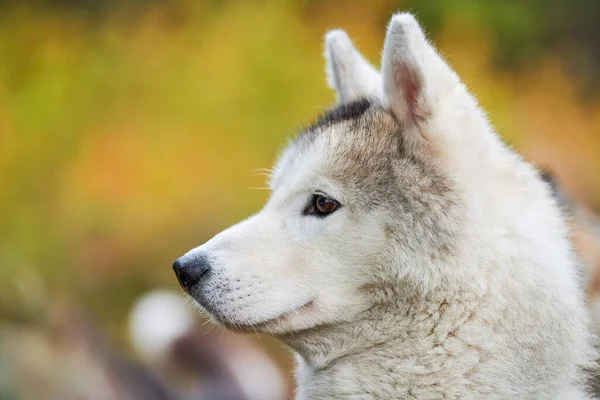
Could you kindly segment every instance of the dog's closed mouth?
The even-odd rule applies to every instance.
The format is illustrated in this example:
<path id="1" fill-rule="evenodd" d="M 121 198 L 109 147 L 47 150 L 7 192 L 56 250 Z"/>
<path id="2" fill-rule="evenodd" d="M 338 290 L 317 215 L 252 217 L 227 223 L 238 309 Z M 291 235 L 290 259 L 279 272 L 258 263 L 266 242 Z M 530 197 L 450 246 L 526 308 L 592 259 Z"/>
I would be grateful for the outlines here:
<path id="1" fill-rule="evenodd" d="M 229 320 L 218 315 L 214 315 L 214 318 L 228 329 L 239 331 L 253 331 L 262 327 L 265 327 L 274 323 L 285 321 L 291 317 L 300 313 L 309 311 L 315 307 L 315 299 L 312 299 L 302 305 L 280 314 L 279 316 L 267 319 L 262 321 L 250 323 L 244 322 L 240 322 Z"/>

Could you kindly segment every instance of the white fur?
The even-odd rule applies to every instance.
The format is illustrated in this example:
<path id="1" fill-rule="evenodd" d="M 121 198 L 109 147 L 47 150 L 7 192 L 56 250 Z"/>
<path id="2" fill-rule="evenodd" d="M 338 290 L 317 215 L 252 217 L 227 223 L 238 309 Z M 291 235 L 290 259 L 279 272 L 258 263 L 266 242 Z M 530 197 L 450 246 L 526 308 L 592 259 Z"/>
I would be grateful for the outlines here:
<path id="1" fill-rule="evenodd" d="M 190 252 L 210 254 L 215 274 L 203 289 L 203 300 L 219 313 L 218 319 L 230 326 L 251 327 L 281 338 L 298 352 L 298 398 L 405 399 L 477 398 L 494 399 L 590 399 L 584 390 L 582 368 L 591 366 L 594 355 L 582 293 L 576 278 L 575 262 L 564 221 L 547 188 L 534 169 L 501 142 L 471 94 L 426 39 L 413 16 L 399 13 L 390 20 L 382 60 L 382 77 L 363 60 L 344 33 L 338 30 L 326 36 L 329 80 L 343 103 L 364 96 L 379 98 L 404 130 L 403 135 L 416 148 L 426 148 L 436 164 L 454 183 L 453 191 L 465 214 L 441 220 L 439 228 L 455 233 L 447 238 L 453 250 L 438 259 L 425 250 L 429 233 L 403 232 L 402 246 L 390 243 L 384 230 L 396 208 L 360 214 L 351 190 L 328 178 L 326 173 L 334 149 L 345 141 L 343 127 L 332 127 L 306 148 L 291 147 L 283 155 L 272 178 L 273 195 L 263 210 Z M 315 189 L 324 191 L 347 206 L 325 219 L 300 217 L 300 212 Z"/>
<path id="2" fill-rule="evenodd" d="M 370 64 L 366 61 L 363 57 L 354 47 L 351 41 L 345 32 L 341 30 L 333 30 L 328 33 L 325 38 L 325 54 L 328 83 L 330 87 L 336 91 L 338 102 L 348 102 L 367 95 L 380 98 L 382 94 L 381 74 Z"/>

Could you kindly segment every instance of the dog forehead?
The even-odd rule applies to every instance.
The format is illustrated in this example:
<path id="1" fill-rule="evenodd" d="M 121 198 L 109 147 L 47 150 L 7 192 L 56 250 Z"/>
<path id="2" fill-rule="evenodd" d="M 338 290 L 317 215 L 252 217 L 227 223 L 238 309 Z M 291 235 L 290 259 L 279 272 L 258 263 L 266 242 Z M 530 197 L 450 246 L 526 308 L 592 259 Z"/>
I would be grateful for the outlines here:
<path id="1" fill-rule="evenodd" d="M 394 119 L 389 113 L 385 111 L 378 101 L 366 98 L 361 98 L 352 102 L 339 104 L 322 113 L 312 124 L 298 135 L 293 142 L 294 147 L 308 148 L 319 139 L 334 139 L 327 143 L 350 144 L 369 138 L 384 141 L 387 135 L 379 134 L 382 129 L 384 134 L 391 127 L 395 127 Z M 364 146 L 364 150 L 369 152 L 370 147 Z"/>
<path id="2" fill-rule="evenodd" d="M 356 102 L 338 106 L 326 112 L 313 124 L 298 135 L 290 144 L 280 159 L 276 166 L 271 185 L 274 190 L 284 182 L 286 186 L 291 186 L 301 190 L 299 186 L 315 184 L 324 179 L 346 186 L 351 185 L 358 189 L 369 186 L 380 177 L 381 173 L 388 170 L 391 163 L 398 159 L 400 146 L 400 128 L 391 115 L 375 103 L 363 99 Z"/>

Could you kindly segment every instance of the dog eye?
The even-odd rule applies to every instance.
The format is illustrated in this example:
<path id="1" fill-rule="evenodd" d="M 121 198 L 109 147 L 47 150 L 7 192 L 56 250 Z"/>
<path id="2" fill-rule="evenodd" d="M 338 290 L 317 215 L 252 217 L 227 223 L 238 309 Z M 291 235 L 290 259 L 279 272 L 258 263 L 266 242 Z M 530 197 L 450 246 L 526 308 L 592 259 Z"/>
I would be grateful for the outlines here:
<path id="1" fill-rule="evenodd" d="M 303 213 L 306 215 L 313 215 L 321 217 L 327 216 L 335 211 L 339 208 L 340 204 L 339 202 L 335 200 L 324 195 L 315 194 L 311 200 L 308 206 Z"/>

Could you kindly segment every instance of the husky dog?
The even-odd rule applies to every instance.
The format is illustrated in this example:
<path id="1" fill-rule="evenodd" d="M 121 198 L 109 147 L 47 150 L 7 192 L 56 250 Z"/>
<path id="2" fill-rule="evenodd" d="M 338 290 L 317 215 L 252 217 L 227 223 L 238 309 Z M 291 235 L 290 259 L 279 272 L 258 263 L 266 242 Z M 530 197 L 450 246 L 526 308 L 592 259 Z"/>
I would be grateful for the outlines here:
<path id="1" fill-rule="evenodd" d="M 337 105 L 292 141 L 275 166 L 270 185 L 273 193 L 261 212 L 230 228 L 178 259 L 173 266 L 181 286 L 216 320 L 232 330 L 267 333 L 281 340 L 297 352 L 297 399 L 586 399 L 584 370 L 590 367 L 595 356 L 582 289 L 579 285 L 566 225 L 548 186 L 537 171 L 502 143 L 472 95 L 427 40 L 413 15 L 397 13 L 389 23 L 379 72 L 365 61 L 342 30 L 326 34 L 327 79 L 337 93 Z"/>

